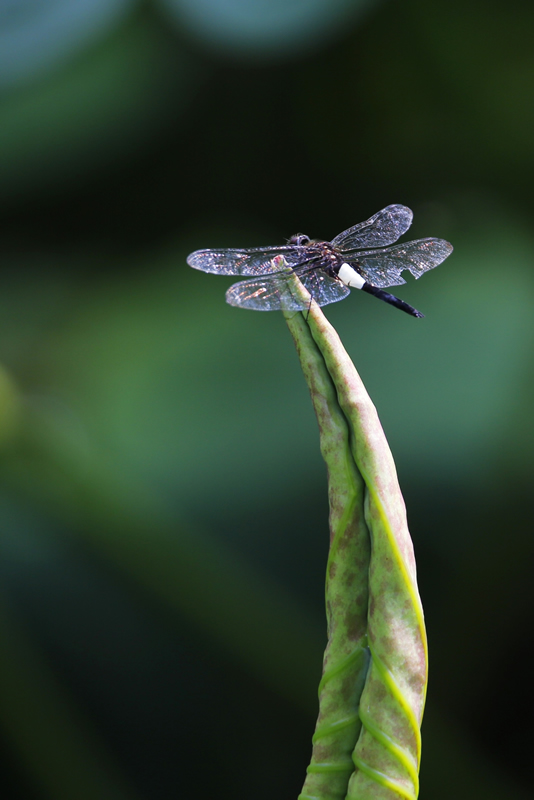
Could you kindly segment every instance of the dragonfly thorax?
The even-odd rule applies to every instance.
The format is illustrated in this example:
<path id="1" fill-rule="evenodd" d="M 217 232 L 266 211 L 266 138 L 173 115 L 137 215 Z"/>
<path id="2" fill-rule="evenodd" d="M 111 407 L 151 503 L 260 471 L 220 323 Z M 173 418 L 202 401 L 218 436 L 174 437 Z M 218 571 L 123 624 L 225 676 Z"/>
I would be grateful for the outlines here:
<path id="1" fill-rule="evenodd" d="M 331 243 L 326 241 L 311 241 L 306 248 L 306 256 L 310 263 L 314 262 L 323 270 L 333 277 L 337 277 L 340 268 L 344 260 L 341 255 Z"/>

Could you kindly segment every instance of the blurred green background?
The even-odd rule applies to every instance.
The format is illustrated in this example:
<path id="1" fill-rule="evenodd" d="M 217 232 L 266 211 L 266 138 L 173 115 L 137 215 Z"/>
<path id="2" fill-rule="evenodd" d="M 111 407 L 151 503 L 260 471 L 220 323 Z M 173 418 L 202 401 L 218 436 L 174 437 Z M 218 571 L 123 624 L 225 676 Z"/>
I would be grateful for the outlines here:
<path id="1" fill-rule="evenodd" d="M 328 537 L 326 483 L 312 407 L 282 315 L 246 312 L 224 305 L 224 291 L 232 281 L 195 272 L 184 263 L 189 251 L 202 247 L 276 245 L 298 231 L 326 240 L 391 203 L 405 203 L 416 212 L 412 235 L 446 237 L 456 250 L 440 268 L 397 292 L 427 315 L 417 321 L 359 292 L 327 310 L 375 401 L 397 463 L 414 540 L 430 645 L 430 688 L 423 730 L 422 800 L 526 800 L 530 795 L 534 582 L 533 490 L 534 220 L 534 5 L 525 1 L 437 0 L 151 0 L 0 0 L 0 202 L 2 269 L 0 300 L 0 794 L 7 800 L 296 799 L 309 759 L 325 635 L 323 589 Z"/>

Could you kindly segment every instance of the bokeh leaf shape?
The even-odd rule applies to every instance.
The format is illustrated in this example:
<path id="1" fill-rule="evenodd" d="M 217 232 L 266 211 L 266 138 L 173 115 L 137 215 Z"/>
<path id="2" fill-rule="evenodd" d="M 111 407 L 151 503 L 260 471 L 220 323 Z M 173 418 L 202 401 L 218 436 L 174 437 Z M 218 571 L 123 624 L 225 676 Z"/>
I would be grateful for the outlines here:
<path id="1" fill-rule="evenodd" d="M 366 638 L 362 615 L 362 599 L 368 589 L 367 641 L 371 658 L 361 697 L 355 692 L 339 692 L 335 701 L 326 690 L 320 696 L 321 706 L 314 744 L 318 742 L 326 713 L 334 706 L 333 734 L 328 753 L 330 764 L 321 763 L 315 747 L 301 800 L 343 798 L 343 785 L 332 788 L 332 774 L 339 778 L 344 764 L 346 776 L 350 768 L 346 761 L 347 740 L 346 725 L 335 728 L 335 720 L 359 719 L 352 731 L 359 733 L 353 755 L 354 768 L 347 786 L 346 800 L 396 799 L 416 800 L 419 790 L 418 776 L 421 751 L 420 729 L 427 685 L 427 646 L 422 607 L 417 587 L 413 545 L 408 531 L 405 508 L 392 456 L 375 409 L 337 334 L 316 305 L 312 304 L 307 318 L 313 339 L 306 333 L 301 315 L 286 314 L 286 320 L 294 337 L 318 416 L 322 439 L 321 448 L 329 467 L 332 540 L 336 544 L 338 523 L 350 516 L 349 506 L 339 515 L 338 503 L 342 496 L 336 487 L 335 449 L 341 464 L 348 449 L 353 460 L 351 466 L 363 479 L 364 493 L 359 480 L 354 480 L 351 498 L 353 509 L 364 500 L 365 520 L 370 535 L 371 551 L 367 582 L 365 578 L 366 547 L 362 545 L 362 519 L 354 530 L 358 531 L 357 558 L 347 545 L 339 551 L 339 557 L 352 567 L 337 586 L 336 571 L 329 570 L 327 585 L 327 610 L 346 614 L 350 608 L 359 620 L 356 649 L 363 648 Z M 326 429 L 321 406 L 325 404 L 308 364 L 314 359 L 321 373 L 326 369 L 334 386 L 339 406 L 333 408 L 346 419 L 350 435 L 340 442 L 332 427 Z M 329 619 L 329 642 L 325 656 L 323 689 L 329 685 L 328 676 L 347 670 L 347 659 L 332 648 L 334 627 Z M 355 660 L 351 686 L 360 687 L 365 662 Z M 314 778 L 320 774 L 325 783 L 318 786 Z M 345 603 L 339 603 L 339 589 L 345 597 Z"/>
<path id="2" fill-rule="evenodd" d="M 186 65 L 185 56 L 175 47 L 171 50 L 150 20 L 137 16 L 102 40 L 80 53 L 61 69 L 42 80 L 5 94 L 0 100 L 0 197 L 23 194 L 34 187 L 76 180 L 95 165 L 126 157 L 140 147 L 180 106 L 189 95 L 192 72 Z"/>
<path id="3" fill-rule="evenodd" d="M 14 435 L 18 432 L 20 420 L 21 406 L 21 400 L 18 389 L 7 371 L 0 364 L 0 447 L 11 440 Z"/>
<path id="4" fill-rule="evenodd" d="M 3 0 L 0 9 L 0 88 L 5 88 L 20 82 L 38 78 L 66 60 L 90 42 L 104 35 L 136 4 L 136 0 L 43 0 Z"/>
<path id="5" fill-rule="evenodd" d="M 159 0 L 183 27 L 210 47 L 254 58 L 287 57 L 323 43 L 352 23 L 373 4 L 376 0 L 256 0 L 252 3 L 247 0 Z"/>

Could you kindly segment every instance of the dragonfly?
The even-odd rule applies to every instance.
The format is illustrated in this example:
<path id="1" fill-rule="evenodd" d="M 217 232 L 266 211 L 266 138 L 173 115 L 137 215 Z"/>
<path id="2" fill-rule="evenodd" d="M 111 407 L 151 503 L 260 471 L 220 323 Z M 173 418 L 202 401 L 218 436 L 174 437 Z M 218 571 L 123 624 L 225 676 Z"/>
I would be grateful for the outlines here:
<path id="1" fill-rule="evenodd" d="M 321 307 L 342 300 L 354 289 L 359 289 L 378 298 L 415 317 L 423 317 L 423 314 L 404 301 L 384 290 L 389 287 L 404 284 L 403 271 L 409 271 L 416 279 L 445 260 L 454 249 L 448 241 L 435 238 L 425 238 L 394 245 L 412 224 L 413 213 L 407 206 L 395 204 L 387 206 L 364 222 L 355 225 L 336 236 L 332 241 L 313 240 L 303 234 L 292 236 L 285 245 L 242 249 L 199 249 L 188 256 L 187 263 L 192 267 L 211 274 L 251 276 L 231 286 L 225 295 L 229 305 L 260 311 L 302 311 L 309 307 L 313 298 Z M 294 277 L 299 279 L 308 293 L 296 292 Z"/>

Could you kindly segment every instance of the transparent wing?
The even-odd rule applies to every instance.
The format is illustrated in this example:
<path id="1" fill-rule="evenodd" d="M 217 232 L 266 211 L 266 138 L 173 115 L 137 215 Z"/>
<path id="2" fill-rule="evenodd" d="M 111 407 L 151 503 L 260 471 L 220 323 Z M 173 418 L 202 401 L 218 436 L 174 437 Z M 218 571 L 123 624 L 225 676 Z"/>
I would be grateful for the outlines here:
<path id="1" fill-rule="evenodd" d="M 286 272 L 285 278 L 283 274 L 268 276 L 263 279 L 256 279 L 239 282 L 231 286 L 226 294 L 226 299 L 229 304 L 249 309 L 262 311 L 277 310 L 295 311 L 307 309 L 308 305 L 307 301 L 297 295 L 292 285 L 291 276 Z M 331 277 L 321 270 L 315 268 L 302 272 L 297 270 L 301 282 L 320 307 L 343 299 L 350 293 L 350 289 L 337 279 Z"/>
<path id="2" fill-rule="evenodd" d="M 347 260 L 362 276 L 368 282 L 380 288 L 406 283 L 401 274 L 406 269 L 416 278 L 421 277 L 424 273 L 440 264 L 449 256 L 453 249 L 452 245 L 443 239 L 427 238 L 404 243 L 393 247 L 359 252 Z"/>
<path id="3" fill-rule="evenodd" d="M 390 245 L 397 241 L 408 229 L 412 223 L 413 214 L 410 209 L 402 205 L 391 205 L 378 212 L 366 221 L 358 224 L 341 233 L 330 242 L 337 248 L 344 252 L 348 250 Z"/>
<path id="4" fill-rule="evenodd" d="M 305 247 L 297 245 L 284 245 L 286 246 L 242 249 L 224 249 L 218 250 L 208 249 L 195 251 L 187 257 L 187 263 L 192 267 L 206 272 L 224 275 L 259 275 L 279 271 L 280 267 L 272 264 L 272 259 L 277 256 L 284 256 L 288 265 L 292 266 L 301 262 L 305 257 Z"/>

